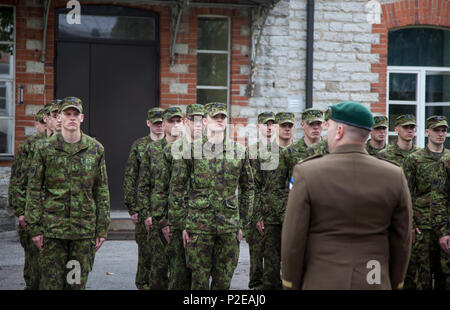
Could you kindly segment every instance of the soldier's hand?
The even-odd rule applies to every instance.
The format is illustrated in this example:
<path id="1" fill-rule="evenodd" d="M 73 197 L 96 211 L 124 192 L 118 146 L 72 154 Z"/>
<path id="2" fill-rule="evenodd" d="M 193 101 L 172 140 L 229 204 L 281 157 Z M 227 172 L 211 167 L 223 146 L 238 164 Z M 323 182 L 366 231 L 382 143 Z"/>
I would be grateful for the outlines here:
<path id="1" fill-rule="evenodd" d="M 164 236 L 168 244 L 170 244 L 170 236 L 171 238 L 170 226 L 165 226 L 162 230 Z"/>
<path id="2" fill-rule="evenodd" d="M 145 224 L 148 234 L 150 234 L 151 227 L 152 225 L 152 218 L 150 217 L 145 220 Z"/>
<path id="3" fill-rule="evenodd" d="M 439 241 L 441 247 L 445 253 L 450 254 L 450 236 L 444 236 L 440 238 Z"/>
<path id="4" fill-rule="evenodd" d="M 188 233 L 186 229 L 182 231 L 183 242 L 184 248 L 185 248 L 187 244 L 190 240 L 189 234 Z"/>
<path id="5" fill-rule="evenodd" d="M 98 251 L 98 250 L 102 245 L 105 240 L 106 239 L 102 237 L 100 238 L 96 238 L 96 251 Z"/>
<path id="6" fill-rule="evenodd" d="M 132 221 L 134 225 L 137 225 L 138 219 L 138 213 L 136 213 L 132 215 L 131 218 Z"/>
<path id="7" fill-rule="evenodd" d="M 264 221 L 258 221 L 256 225 L 258 230 L 262 237 L 263 235 L 264 237 Z"/>
<path id="8" fill-rule="evenodd" d="M 37 235 L 39 236 L 32 237 L 32 240 L 36 246 L 37 246 L 39 250 L 41 250 L 43 245 L 43 235 Z"/>
<path id="9" fill-rule="evenodd" d="M 242 238 L 242 229 L 239 229 L 238 234 L 238 241 L 241 242 Z"/>
<path id="10" fill-rule="evenodd" d="M 26 229 L 27 225 L 25 220 L 25 216 L 21 215 L 23 216 L 19 216 L 18 220 L 20 225 L 23 229 Z"/>

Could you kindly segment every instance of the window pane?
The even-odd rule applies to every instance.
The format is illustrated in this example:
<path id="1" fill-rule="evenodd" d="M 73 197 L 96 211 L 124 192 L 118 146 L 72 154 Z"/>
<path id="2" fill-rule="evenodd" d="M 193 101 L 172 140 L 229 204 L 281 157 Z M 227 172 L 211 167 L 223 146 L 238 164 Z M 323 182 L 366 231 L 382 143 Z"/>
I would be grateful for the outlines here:
<path id="1" fill-rule="evenodd" d="M 414 105 L 390 105 L 389 108 L 389 117 L 388 115 L 389 121 L 389 131 L 394 131 L 395 125 L 395 121 L 398 116 L 405 114 L 412 114 L 416 117 L 416 106 Z"/>
<path id="2" fill-rule="evenodd" d="M 13 120 L 8 120 L 2 119 L 4 120 L 0 120 L 0 153 L 12 154 L 12 133 L 14 129 L 14 124 Z"/>
<path id="3" fill-rule="evenodd" d="M 197 77 L 197 81 L 198 85 L 215 86 L 227 86 L 227 71 L 228 55 L 224 54 L 210 54 L 198 53 Z"/>
<path id="4" fill-rule="evenodd" d="M 6 41 L 13 42 L 14 40 L 14 11 L 13 7 L 6 7 L 0 6 L 0 41 Z"/>
<path id="5" fill-rule="evenodd" d="M 12 83 L 10 82 L 0 82 L 0 116 L 11 116 L 12 114 L 12 97 L 13 99 L 12 92 Z"/>
<path id="6" fill-rule="evenodd" d="M 449 66 L 450 64 L 448 49 L 450 45 L 450 31 L 441 29 L 425 28 L 407 28 L 409 29 L 404 29 L 389 31 L 388 42 L 388 65 L 407 66 Z"/>
<path id="7" fill-rule="evenodd" d="M 400 100 L 415 101 L 416 99 L 417 74 L 395 73 L 389 73 L 389 100 Z"/>
<path id="8" fill-rule="evenodd" d="M 197 89 L 197 103 L 204 104 L 206 104 L 210 102 L 221 102 L 226 104 L 227 102 L 227 90 L 217 90 L 201 89 Z"/>
<path id="9" fill-rule="evenodd" d="M 10 45 L 0 44 L 0 75 L 11 76 L 13 67 L 12 65 L 13 61 L 12 55 L 13 53 L 13 45 Z"/>
<path id="10" fill-rule="evenodd" d="M 199 18 L 198 23 L 198 49 L 202 50 L 217 50 L 228 51 L 228 19 L 212 18 Z"/>
<path id="11" fill-rule="evenodd" d="M 450 72 L 449 74 L 429 75 L 426 76 L 426 102 L 450 102 Z"/>
<path id="12" fill-rule="evenodd" d="M 81 24 L 68 24 L 66 18 L 67 14 L 59 14 L 59 24 L 58 29 L 59 33 L 59 37 L 70 38 L 99 39 L 133 40 L 155 40 L 155 20 L 150 17 L 118 16 L 107 16 L 85 15 L 81 15 Z"/>

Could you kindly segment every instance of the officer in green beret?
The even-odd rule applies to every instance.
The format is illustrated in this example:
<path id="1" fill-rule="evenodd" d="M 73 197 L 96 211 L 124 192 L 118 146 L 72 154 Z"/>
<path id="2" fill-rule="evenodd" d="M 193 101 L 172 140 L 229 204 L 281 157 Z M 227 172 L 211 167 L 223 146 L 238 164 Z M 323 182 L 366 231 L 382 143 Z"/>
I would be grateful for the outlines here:
<path id="1" fill-rule="evenodd" d="M 397 289 L 402 287 L 410 254 L 411 242 L 411 200 L 405 177 L 401 168 L 389 162 L 370 156 L 365 149 L 365 144 L 373 125 L 373 115 L 364 105 L 354 102 L 343 102 L 330 107 L 330 117 L 327 131 L 329 155 L 319 155 L 307 158 L 295 166 L 293 175 L 294 183 L 289 195 L 282 233 L 282 267 L 283 285 L 285 289 L 311 289 L 315 290 L 328 289 L 338 290 L 357 289 Z M 374 264 L 378 267 L 379 280 L 370 276 Z"/>
<path id="2" fill-rule="evenodd" d="M 448 126 L 446 116 L 435 115 L 426 118 L 426 135 L 428 139 L 427 146 L 410 154 L 405 160 L 404 167 L 413 203 L 413 244 L 410 265 L 408 271 L 411 275 L 412 283 L 408 283 L 407 289 L 432 290 L 430 289 L 445 290 L 449 282 L 450 273 L 448 261 L 449 248 L 440 248 L 440 239 L 445 236 L 446 232 L 438 231 L 437 234 L 434 230 L 434 220 L 431 216 L 434 208 L 448 208 L 441 203 L 437 205 L 433 204 L 432 197 L 433 186 L 445 185 L 447 178 L 446 174 L 441 168 L 441 162 L 450 156 L 450 151 L 444 148 Z"/>
<path id="3" fill-rule="evenodd" d="M 394 129 L 397 134 L 397 139 L 396 143 L 388 146 L 376 155 L 379 158 L 387 159 L 394 162 L 399 165 L 403 166 L 405 160 L 408 155 L 420 149 L 419 147 L 415 146 L 413 141 L 416 130 L 416 120 L 414 115 L 410 114 L 405 114 L 397 117 L 395 121 L 395 127 Z"/>
<path id="4" fill-rule="evenodd" d="M 374 124 L 372 128 L 371 134 L 371 138 L 366 142 L 366 148 L 367 152 L 371 155 L 375 155 L 386 147 L 386 140 L 388 124 L 388 120 L 386 116 L 374 116 Z"/>
<path id="5" fill-rule="evenodd" d="M 84 289 L 86 284 L 89 272 L 92 270 L 95 254 L 106 239 L 110 220 L 109 195 L 104 149 L 98 141 L 82 133 L 80 127 L 84 119 L 81 99 L 74 97 L 64 98 L 61 110 L 62 131 L 37 144 L 29 170 L 28 191 L 25 212 L 25 219 L 34 243 L 40 251 L 39 259 L 41 275 L 39 289 Z M 78 276 L 72 277 L 68 276 L 68 267 L 79 271 Z M 46 199 L 41 199 L 44 194 Z"/>
<path id="6" fill-rule="evenodd" d="M 167 205 L 165 200 L 163 203 L 156 203 L 156 199 L 161 200 L 157 195 L 157 187 L 161 188 L 164 181 L 163 173 L 167 173 L 164 163 L 164 150 L 166 146 L 172 144 L 182 137 L 182 132 L 183 128 L 182 121 L 183 115 L 182 110 L 178 107 L 169 107 L 164 111 L 163 116 L 164 129 L 165 137 L 148 145 L 143 155 L 143 159 L 140 168 L 140 177 L 138 182 L 137 197 L 137 213 L 145 219 L 145 224 L 148 235 L 148 244 L 151 254 L 149 269 L 149 289 L 154 290 L 167 290 L 169 283 L 168 275 L 169 261 L 167 254 L 167 245 L 170 241 L 170 231 L 167 231 Z"/>
<path id="7" fill-rule="evenodd" d="M 134 141 L 131 147 L 126 165 L 123 188 L 124 192 L 124 201 L 135 227 L 135 238 L 138 248 L 138 260 L 135 281 L 136 287 L 141 290 L 148 289 L 149 275 L 149 270 L 151 253 L 148 246 L 147 238 L 148 234 L 145 225 L 145 218 L 139 215 L 137 211 L 137 187 L 139 176 L 139 171 L 145 150 L 149 144 L 164 138 L 163 114 L 165 110 L 158 107 L 148 109 L 146 124 L 149 129 L 149 134 Z"/>

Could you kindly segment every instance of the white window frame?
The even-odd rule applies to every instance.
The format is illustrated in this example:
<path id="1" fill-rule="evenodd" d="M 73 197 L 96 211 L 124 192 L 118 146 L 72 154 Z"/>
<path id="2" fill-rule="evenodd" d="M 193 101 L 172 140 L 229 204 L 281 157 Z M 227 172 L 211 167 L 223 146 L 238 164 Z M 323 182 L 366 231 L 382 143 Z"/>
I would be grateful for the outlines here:
<path id="1" fill-rule="evenodd" d="M 0 121 L 5 120 L 10 121 L 11 125 L 7 133 L 9 137 L 9 145 L 7 146 L 10 152 L 4 153 L 0 153 L 0 158 L 2 157 L 13 156 L 15 152 L 15 120 L 16 86 L 16 76 L 15 72 L 16 66 L 16 52 L 17 54 L 16 45 L 16 8 L 14 5 L 0 4 L 0 7 L 9 7 L 13 9 L 13 13 L 14 17 L 13 19 L 14 27 L 13 42 L 5 41 L 0 41 L 0 44 L 7 44 L 13 46 L 13 55 L 11 55 L 11 60 L 10 75 L 0 75 L 0 82 L 5 82 L 10 84 L 10 92 L 11 90 L 10 99 L 10 115 L 6 116 L 0 116 Z"/>
<path id="2" fill-rule="evenodd" d="M 197 20 L 201 18 L 208 18 L 227 19 L 228 23 L 228 51 L 214 50 L 205 50 L 197 49 L 197 55 L 200 53 L 223 54 L 227 54 L 227 86 L 213 86 L 199 85 L 197 82 L 196 89 L 219 90 L 227 90 L 227 100 L 226 105 L 227 103 L 228 114 L 230 114 L 230 89 L 231 61 L 231 19 L 229 16 L 219 15 L 198 15 Z M 226 118 L 229 120 L 231 117 Z"/>
<path id="3" fill-rule="evenodd" d="M 422 148 L 425 148 L 425 111 L 427 106 L 450 106 L 450 102 L 426 102 L 426 76 L 434 73 L 443 72 L 450 72 L 450 67 L 430 67 L 422 66 L 424 67 L 414 66 L 387 66 L 387 85 L 386 102 L 387 106 L 386 110 L 389 117 L 389 109 L 390 105 L 416 105 L 416 145 Z M 416 101 L 399 101 L 389 100 L 389 81 L 390 73 L 396 73 L 417 74 L 416 93 Z M 387 136 L 396 136 L 395 131 L 389 131 Z M 450 137 L 450 133 L 447 133 L 447 137 Z"/>

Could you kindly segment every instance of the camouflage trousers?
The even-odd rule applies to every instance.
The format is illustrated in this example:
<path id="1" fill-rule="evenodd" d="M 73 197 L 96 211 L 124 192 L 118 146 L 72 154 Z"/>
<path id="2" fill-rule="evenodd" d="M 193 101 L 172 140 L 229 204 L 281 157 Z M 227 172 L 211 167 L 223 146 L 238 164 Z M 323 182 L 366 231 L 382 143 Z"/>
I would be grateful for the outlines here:
<path id="1" fill-rule="evenodd" d="M 162 233 L 161 229 L 154 226 L 151 230 L 148 238 L 149 250 L 151 254 L 150 261 L 149 259 L 150 264 L 148 268 L 149 270 L 149 290 L 168 290 L 168 280 L 169 260 L 166 251 L 167 243 Z"/>
<path id="2" fill-rule="evenodd" d="M 23 274 L 26 286 L 24 290 L 38 290 L 39 288 L 40 275 L 39 264 L 39 250 L 36 246 L 32 240 L 30 233 L 19 226 L 17 230 L 19 235 L 19 238 L 21 245 L 24 249 L 24 254 L 25 258 L 24 263 L 24 272 Z"/>
<path id="3" fill-rule="evenodd" d="M 410 259 L 411 270 L 409 270 L 413 285 L 408 285 L 407 289 L 428 290 L 434 289 L 439 290 L 450 289 L 450 257 L 440 248 L 438 239 L 433 230 L 422 229 L 420 234 L 415 235 L 416 239 L 412 246 L 411 261 Z"/>
<path id="4" fill-rule="evenodd" d="M 263 251 L 263 255 L 264 259 L 263 268 L 263 290 L 277 290 L 282 288 L 281 279 L 280 272 L 281 274 L 281 237 L 282 225 L 278 225 L 264 224 Z"/>
<path id="5" fill-rule="evenodd" d="M 40 290 L 76 290 L 85 289 L 89 273 L 92 269 L 94 263 L 95 251 L 95 239 L 88 239 L 70 240 L 47 238 L 44 237 L 44 242 L 39 259 L 41 270 Z M 75 264 L 67 264 L 70 262 Z"/>
<path id="6" fill-rule="evenodd" d="M 237 238 L 237 231 L 230 233 L 214 234 L 200 233 L 196 234 L 190 233 L 191 240 L 187 243 L 186 250 L 186 260 L 187 266 L 190 270 L 192 279 L 191 284 L 191 290 L 225 290 L 229 289 L 234 271 L 237 266 L 239 255 L 239 242 Z M 211 287 L 210 288 L 209 281 L 210 277 L 212 277 Z"/>
<path id="7" fill-rule="evenodd" d="M 170 242 L 167 246 L 167 255 L 169 262 L 169 281 L 168 286 L 169 290 L 189 290 L 191 282 L 191 276 L 190 271 L 186 265 L 186 258 L 182 235 L 182 230 L 174 229 L 172 232 Z"/>
<path id="8" fill-rule="evenodd" d="M 262 289 L 263 263 L 263 238 L 256 227 L 256 223 L 253 222 L 248 225 L 246 233 L 246 240 L 248 244 L 249 248 L 250 265 L 249 282 L 248 287 L 255 290 Z"/>
<path id="9" fill-rule="evenodd" d="M 136 287 L 143 290 L 148 289 L 149 281 L 149 270 L 151 255 L 150 248 L 149 250 L 148 235 L 144 221 L 139 221 L 135 227 L 135 238 L 138 248 L 138 261 L 136 274 L 135 281 Z"/>

